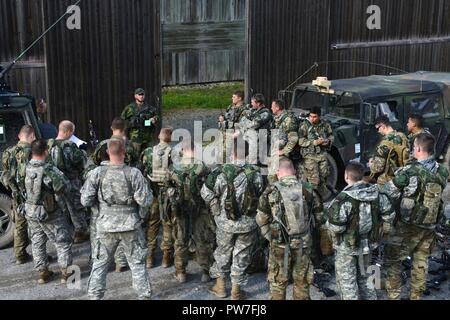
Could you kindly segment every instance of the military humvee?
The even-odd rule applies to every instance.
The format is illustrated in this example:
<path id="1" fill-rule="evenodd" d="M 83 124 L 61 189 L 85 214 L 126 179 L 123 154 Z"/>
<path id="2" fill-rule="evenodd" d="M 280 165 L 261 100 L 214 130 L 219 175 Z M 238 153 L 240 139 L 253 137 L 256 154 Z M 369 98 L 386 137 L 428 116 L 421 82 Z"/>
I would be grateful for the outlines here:
<path id="1" fill-rule="evenodd" d="M 374 127 L 374 120 L 381 115 L 386 115 L 393 123 L 395 129 L 407 132 L 407 126 L 408 116 L 413 113 L 420 113 L 425 118 L 425 126 L 437 138 L 437 158 L 448 167 L 450 159 L 449 145 L 450 141 L 450 73 L 424 72 L 418 72 L 409 74 L 390 76 L 375 76 L 329 81 L 325 78 L 319 78 L 311 84 L 308 83 L 296 86 L 293 91 L 280 91 L 280 98 L 296 113 L 306 112 L 314 106 L 321 106 L 324 119 L 328 120 L 332 125 L 334 131 L 335 141 L 328 158 L 331 170 L 329 185 L 336 187 L 342 186 L 345 165 L 354 159 L 366 165 L 381 137 Z"/>
<path id="2" fill-rule="evenodd" d="M 5 150 L 18 142 L 18 134 L 21 127 L 26 124 L 33 126 L 39 139 L 41 136 L 37 119 L 35 101 L 33 97 L 20 94 L 11 90 L 4 81 L 0 80 L 0 158 Z M 13 235 L 14 225 L 12 221 L 12 209 L 11 194 L 0 182 L 0 249 L 4 248 L 12 244 L 13 240 Z"/>

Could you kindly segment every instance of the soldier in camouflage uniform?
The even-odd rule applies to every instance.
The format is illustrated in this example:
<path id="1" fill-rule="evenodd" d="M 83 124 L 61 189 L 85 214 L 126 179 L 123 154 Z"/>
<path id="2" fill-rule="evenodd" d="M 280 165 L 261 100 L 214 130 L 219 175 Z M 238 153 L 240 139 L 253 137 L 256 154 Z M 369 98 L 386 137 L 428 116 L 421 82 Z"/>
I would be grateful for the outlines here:
<path id="1" fill-rule="evenodd" d="M 241 91 L 236 91 L 232 97 L 232 104 L 227 109 L 225 113 L 219 116 L 218 121 L 219 129 L 223 131 L 230 130 L 235 130 L 235 125 L 239 122 L 243 112 L 248 108 L 244 103 L 244 93 Z"/>
<path id="2" fill-rule="evenodd" d="M 210 281 L 209 270 L 212 265 L 215 240 L 215 229 L 214 222 L 210 213 L 201 196 L 200 191 L 208 175 L 209 171 L 205 164 L 194 157 L 194 149 L 189 145 L 184 145 L 182 158 L 174 163 L 174 167 L 170 177 L 170 182 L 175 188 L 172 223 L 173 227 L 173 237 L 175 244 L 175 277 L 181 283 L 186 282 L 186 269 L 189 257 L 188 247 L 190 238 L 194 240 L 196 247 L 196 260 L 203 270 L 202 282 Z"/>
<path id="3" fill-rule="evenodd" d="M 146 148 L 153 146 L 154 136 L 156 133 L 156 129 L 159 125 L 161 121 L 157 108 L 148 105 L 145 101 L 145 91 L 141 88 L 135 89 L 135 96 L 134 94 L 135 101 L 126 107 L 121 114 L 121 118 L 128 121 L 129 125 L 129 135 L 131 143 L 139 155 Z"/>
<path id="4" fill-rule="evenodd" d="M 141 160 L 144 170 L 144 174 L 150 183 L 151 188 L 155 197 L 150 210 L 147 235 L 149 254 L 147 260 L 147 267 L 152 268 L 154 264 L 155 253 L 157 245 L 157 238 L 161 223 L 163 227 L 163 237 L 161 243 L 161 249 L 163 253 L 162 266 L 166 268 L 170 267 L 173 263 L 173 257 L 174 245 L 172 235 L 172 230 L 173 226 L 171 222 L 172 212 L 172 206 L 168 195 L 169 189 L 168 179 L 170 170 L 172 166 L 172 147 L 170 146 L 172 133 L 172 128 L 163 128 L 159 135 L 160 142 L 157 146 L 148 148 L 141 155 Z"/>
<path id="5" fill-rule="evenodd" d="M 272 103 L 272 112 L 274 116 L 274 129 L 278 130 L 277 132 L 277 136 L 271 138 L 273 139 L 275 138 L 278 142 L 278 150 L 276 150 L 277 153 L 272 155 L 272 157 L 283 157 L 292 158 L 294 154 L 294 150 L 298 144 L 298 133 L 299 125 L 296 117 L 292 114 L 285 110 L 284 102 L 280 100 L 274 100 Z M 269 182 L 276 181 L 276 172 L 274 176 L 269 176 Z"/>
<path id="6" fill-rule="evenodd" d="M 24 204 L 25 200 L 24 169 L 29 161 L 31 156 L 31 144 L 35 139 L 35 134 L 32 126 L 26 125 L 21 128 L 18 136 L 19 140 L 18 144 L 4 151 L 2 158 L 3 171 L 2 174 L 2 182 L 7 189 L 11 190 L 13 199 L 13 207 L 14 237 L 14 252 L 16 260 L 16 264 L 20 265 L 26 263 L 31 258 L 26 251 L 29 241 L 27 229 L 28 229 L 27 221 L 23 216 L 18 214 L 18 210 L 19 206 Z"/>
<path id="7" fill-rule="evenodd" d="M 407 138 L 409 143 L 410 153 L 410 158 L 413 158 L 414 150 L 414 143 L 415 139 L 419 134 L 426 133 L 431 133 L 426 129 L 424 127 L 424 120 L 422 115 L 418 114 L 411 114 L 408 118 L 407 126 L 409 134 L 408 134 Z"/>
<path id="8" fill-rule="evenodd" d="M 109 156 L 107 152 L 107 145 L 110 140 L 117 140 L 125 142 L 126 152 L 125 162 L 128 166 L 137 167 L 139 160 L 139 155 L 131 144 L 127 139 L 126 134 L 127 126 L 126 121 L 120 118 L 115 118 L 111 125 L 112 135 L 110 139 L 104 140 L 97 145 L 91 157 L 94 164 L 87 169 L 85 169 L 90 171 L 101 165 L 103 161 L 109 161 Z M 126 271 L 128 265 L 123 250 L 123 246 L 119 245 L 115 255 L 116 272 L 120 273 Z M 97 220 L 97 216 L 93 213 L 99 213 L 95 208 L 92 210 L 91 221 L 91 232 L 94 231 L 94 234 L 91 234 L 91 242 L 95 241 L 95 232 L 96 228 L 92 224 L 92 222 Z"/>
<path id="9" fill-rule="evenodd" d="M 323 207 L 320 198 L 309 183 L 301 182 L 297 179 L 295 170 L 292 161 L 286 158 L 281 158 L 277 175 L 278 181 L 269 186 L 260 198 L 256 220 L 261 229 L 262 233 L 270 242 L 270 248 L 268 278 L 271 300 L 285 300 L 287 287 L 290 279 L 293 279 L 293 299 L 298 300 L 310 300 L 309 287 L 313 279 L 313 268 L 310 257 L 312 240 L 311 235 L 311 214 L 321 214 Z"/>
<path id="10" fill-rule="evenodd" d="M 326 156 L 326 152 L 330 151 L 334 140 L 333 131 L 331 125 L 327 122 L 321 119 L 321 111 L 320 107 L 313 107 L 307 120 L 303 121 L 299 126 L 299 142 L 300 150 L 303 160 L 299 168 L 298 173 L 300 178 L 303 178 L 312 184 L 315 189 L 322 195 L 325 190 L 330 172 Z"/>
<path id="11" fill-rule="evenodd" d="M 378 131 L 383 137 L 377 147 L 374 156 L 369 160 L 369 165 L 371 172 L 371 177 L 377 179 L 377 183 L 381 186 L 393 179 L 395 171 L 405 165 L 409 157 L 408 140 L 404 134 L 393 129 L 389 119 L 387 116 L 382 116 L 375 120 L 375 126 Z"/>
<path id="12" fill-rule="evenodd" d="M 318 193 L 321 196 L 325 191 L 329 174 L 329 167 L 326 154 L 331 148 L 334 140 L 333 131 L 331 125 L 327 122 L 321 119 L 321 111 L 320 107 L 313 107 L 310 112 L 309 117 L 299 125 L 299 140 L 300 152 L 303 159 L 298 168 L 297 175 L 300 180 L 309 182 Z M 326 251 L 331 248 L 331 240 L 328 236 L 328 232 L 325 226 L 326 220 L 323 215 L 318 215 L 314 217 L 315 219 L 315 227 L 312 231 L 312 238 L 313 240 L 311 256 L 314 265 L 318 266 L 323 259 L 323 255 L 327 255 L 331 253 Z"/>
<path id="13" fill-rule="evenodd" d="M 47 239 L 55 243 L 58 258 L 58 262 L 61 269 L 61 283 L 65 284 L 69 276 L 67 269 L 72 263 L 72 241 L 70 234 L 68 222 L 66 217 L 63 213 L 56 197 L 54 196 L 63 194 L 66 189 L 70 188 L 70 183 L 63 173 L 54 166 L 46 162 L 48 151 L 46 141 L 42 140 L 38 140 L 32 143 L 32 158 L 26 168 L 25 182 L 26 194 L 25 212 L 29 227 L 29 231 L 32 245 L 32 249 L 35 267 L 40 273 L 38 282 L 41 284 L 48 282 L 53 274 L 48 268 L 49 263 L 46 248 Z"/>
<path id="14" fill-rule="evenodd" d="M 371 263 L 371 251 L 378 246 L 381 235 L 382 228 L 381 219 L 391 222 L 394 217 L 395 212 L 387 196 L 379 193 L 377 186 L 363 182 L 365 169 L 362 164 L 354 162 L 348 165 L 345 172 L 345 180 L 348 185 L 329 206 L 327 214 L 328 218 L 327 227 L 333 234 L 333 243 L 336 254 L 335 261 L 336 281 L 341 293 L 342 300 L 377 300 L 377 295 L 374 287 L 369 287 L 367 270 Z"/>
<path id="15" fill-rule="evenodd" d="M 69 140 L 75 132 L 75 125 L 69 121 L 62 121 L 59 126 L 59 130 L 57 138 L 48 140 L 49 152 L 49 157 L 48 161 L 52 163 L 70 179 L 70 187 L 66 192 L 64 199 L 75 231 L 74 238 L 74 243 L 80 243 L 89 239 L 88 227 L 87 222 L 86 212 L 80 202 L 80 191 L 82 184 L 81 179 L 87 160 L 85 153 L 78 148 L 76 144 Z"/>
<path id="16" fill-rule="evenodd" d="M 258 200 L 263 190 L 263 182 L 259 169 L 255 166 L 246 164 L 245 159 L 248 150 L 238 152 L 237 144 L 235 143 L 232 156 L 233 164 L 229 164 L 216 168 L 209 176 L 201 191 L 202 197 L 210 208 L 216 222 L 216 236 L 217 248 L 214 253 L 215 262 L 210 270 L 211 277 L 217 279 L 215 284 L 209 291 L 217 296 L 223 298 L 227 296 L 225 289 L 225 278 L 231 272 L 231 280 L 232 284 L 231 299 L 236 300 L 243 299 L 245 295 L 240 286 L 247 284 L 247 275 L 246 270 L 251 263 L 253 244 L 257 239 L 257 226 L 255 218 Z"/>
<path id="17" fill-rule="evenodd" d="M 93 253 L 93 267 L 88 283 L 88 295 L 93 299 L 102 299 L 106 290 L 106 278 L 109 264 L 118 246 L 122 244 L 124 248 L 124 252 L 132 273 L 133 286 L 140 299 L 148 299 L 151 295 L 151 289 L 149 277 L 145 264 L 148 251 L 144 232 L 142 225 L 146 218 L 148 208 L 151 204 L 153 197 L 147 186 L 147 182 L 139 170 L 128 166 L 124 164 L 125 154 L 125 146 L 123 141 L 112 140 L 107 144 L 111 162 L 106 166 L 99 167 L 90 173 L 87 180 L 82 189 L 81 203 L 88 208 L 98 204 L 100 213 L 97 222 L 97 233 L 95 249 Z"/>
<path id="18" fill-rule="evenodd" d="M 136 167 L 138 164 L 140 155 L 130 142 L 127 139 L 126 133 L 127 129 L 127 125 L 124 119 L 119 118 L 115 118 L 111 125 L 112 135 L 110 139 L 105 140 L 104 140 L 97 145 L 91 157 L 93 162 L 95 166 L 100 166 L 101 162 L 109 158 L 107 152 L 107 143 L 111 139 L 121 140 L 125 140 L 126 150 L 126 154 L 125 163 L 130 166 Z"/>
<path id="19" fill-rule="evenodd" d="M 432 252 L 436 241 L 435 229 L 443 216 L 443 209 L 442 193 L 446 187 L 449 174 L 448 170 L 437 163 L 434 157 L 435 151 L 435 140 L 432 135 L 424 133 L 417 136 L 414 145 L 414 155 L 417 160 L 396 172 L 394 179 L 385 185 L 383 190 L 392 200 L 400 200 L 400 215 L 399 220 L 390 234 L 385 250 L 385 260 L 387 271 L 386 287 L 389 299 L 400 299 L 401 289 L 401 263 L 408 256 L 412 257 L 411 284 L 410 300 L 419 300 L 426 288 L 426 282 L 428 271 L 428 259 Z"/>
<path id="20" fill-rule="evenodd" d="M 224 150 L 223 148 L 224 156 L 224 163 L 228 162 L 227 161 L 227 154 L 232 146 L 232 137 L 236 129 L 236 125 L 240 122 L 242 116 L 250 107 L 244 104 L 245 96 L 243 91 L 236 91 L 232 97 L 232 105 L 229 106 L 226 111 L 225 114 L 221 114 L 218 119 L 218 128 L 222 131 L 223 135 L 223 142 Z M 227 141 L 227 137 L 229 137 L 229 141 Z"/>
<path id="21" fill-rule="evenodd" d="M 271 110 L 265 106 L 265 97 L 261 94 L 257 94 L 252 97 L 251 103 L 252 107 L 251 109 L 247 109 L 242 113 L 240 121 L 236 126 L 236 131 L 233 137 L 237 139 L 241 134 L 250 145 L 251 150 L 257 150 L 258 144 L 258 135 L 260 130 L 267 130 L 268 140 L 270 137 L 270 131 L 272 127 L 273 117 Z M 258 162 L 253 151 L 248 160 L 250 164 L 257 164 Z M 270 139 L 267 144 L 269 146 Z"/>

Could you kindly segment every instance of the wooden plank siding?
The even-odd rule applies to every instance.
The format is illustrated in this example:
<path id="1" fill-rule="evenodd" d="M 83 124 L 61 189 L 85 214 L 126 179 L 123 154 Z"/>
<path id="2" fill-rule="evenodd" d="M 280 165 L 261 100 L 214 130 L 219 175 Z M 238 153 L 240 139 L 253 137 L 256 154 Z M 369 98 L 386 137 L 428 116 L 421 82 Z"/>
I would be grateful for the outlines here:
<path id="1" fill-rule="evenodd" d="M 13 60 L 41 34 L 42 30 L 42 1 L 30 0 L 2 0 L 0 3 L 0 65 L 5 66 Z M 9 84 L 16 90 L 20 92 L 29 94 L 38 98 L 46 96 L 46 80 L 45 63 L 44 44 L 40 43 L 33 48 L 14 68 L 7 77 Z"/>
<path id="2" fill-rule="evenodd" d="M 320 75 L 335 79 L 378 74 L 402 73 L 396 70 L 365 63 L 356 63 L 355 61 L 362 61 L 391 66 L 409 72 L 422 70 L 437 71 L 450 71 L 450 57 L 447 53 L 450 49 L 450 0 L 323 0 L 319 1 L 299 0 L 248 0 L 247 13 L 247 64 L 246 80 L 248 94 L 252 90 L 264 93 L 270 99 L 277 97 L 278 92 L 294 81 L 316 62 L 324 62 L 302 79 L 299 83 L 310 81 Z M 367 9 L 370 5 L 378 5 L 381 10 L 381 30 L 368 30 L 366 23 L 368 18 Z M 410 44 L 394 45 L 401 40 L 413 40 Z M 365 48 L 350 48 L 364 42 Z M 335 50 L 336 45 L 342 45 L 344 49 Z M 353 61 L 352 63 L 343 62 L 333 63 L 333 61 Z"/>
<path id="3" fill-rule="evenodd" d="M 162 39 L 163 55 L 162 77 L 164 86 L 240 80 L 244 80 L 245 48 L 245 0 L 161 0 Z"/>
<path id="4" fill-rule="evenodd" d="M 57 26 L 47 37 L 46 45 L 47 59 L 47 70 L 49 78 L 49 97 L 51 117 L 54 123 L 67 119 L 72 119 L 77 126 L 77 134 L 83 138 L 88 139 L 88 121 L 92 119 L 101 138 L 109 136 L 111 119 L 120 114 L 125 106 L 134 100 L 133 94 L 136 87 L 146 88 L 149 102 L 156 105 L 156 100 L 161 97 L 160 54 L 160 31 L 159 0 L 135 0 L 131 1 L 113 0 L 89 0 L 81 3 L 81 30 L 68 30 L 64 23 Z M 47 27 L 71 4 L 72 0 L 44 1 L 44 19 Z"/>

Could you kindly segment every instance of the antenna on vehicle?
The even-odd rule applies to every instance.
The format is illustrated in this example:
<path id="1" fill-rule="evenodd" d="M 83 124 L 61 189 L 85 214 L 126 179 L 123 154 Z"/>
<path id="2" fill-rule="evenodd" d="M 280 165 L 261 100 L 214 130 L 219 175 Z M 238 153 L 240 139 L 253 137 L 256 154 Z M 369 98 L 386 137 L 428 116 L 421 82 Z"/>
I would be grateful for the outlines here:
<path id="1" fill-rule="evenodd" d="M 46 30 L 30 45 L 22 52 L 9 64 L 4 68 L 0 69 L 0 80 L 2 80 L 5 76 L 24 55 L 29 51 L 49 32 L 65 17 L 72 12 L 68 9 L 59 19 Z M 73 7 L 78 5 L 82 0 L 78 0 L 74 5 L 69 6 L 69 9 Z"/>

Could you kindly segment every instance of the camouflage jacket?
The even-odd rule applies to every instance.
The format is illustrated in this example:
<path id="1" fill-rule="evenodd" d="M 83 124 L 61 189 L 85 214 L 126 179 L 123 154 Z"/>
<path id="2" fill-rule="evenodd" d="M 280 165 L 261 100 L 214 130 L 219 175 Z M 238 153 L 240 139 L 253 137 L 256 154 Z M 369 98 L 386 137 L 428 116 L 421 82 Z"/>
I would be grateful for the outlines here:
<path id="1" fill-rule="evenodd" d="M 217 227 L 229 233 L 247 233 L 257 228 L 257 225 L 254 216 L 248 215 L 241 215 L 238 220 L 232 220 L 227 217 L 227 207 L 226 203 L 228 194 L 228 184 L 226 174 L 223 172 L 224 168 L 217 168 L 209 175 L 207 183 L 204 184 L 201 190 L 201 195 L 207 205 L 209 205 L 214 216 Z M 248 179 L 246 173 L 242 172 L 236 176 L 233 182 L 234 192 L 234 196 L 237 203 L 238 209 L 242 211 L 246 200 L 246 194 L 251 190 L 255 197 L 259 198 L 263 190 L 263 181 L 261 173 L 255 168 L 256 171 L 251 180 Z M 244 171 L 245 162 L 239 161 L 234 164 L 235 169 Z"/>
<path id="2" fill-rule="evenodd" d="M 51 215 L 62 209 L 63 205 L 58 198 L 68 190 L 70 189 L 70 182 L 66 176 L 58 169 L 55 166 L 44 161 L 30 160 L 26 168 L 25 182 L 26 196 L 25 208 L 27 219 L 31 219 L 35 220 L 44 221 Z"/>
<path id="3" fill-rule="evenodd" d="M 235 129 L 235 125 L 239 122 L 243 113 L 249 107 L 244 104 L 240 106 L 238 106 L 230 105 L 227 109 L 224 115 L 225 121 L 221 126 L 220 124 L 220 129 L 223 131 L 231 129 Z"/>
<path id="4" fill-rule="evenodd" d="M 395 131 L 383 137 L 381 141 L 376 148 L 375 153 L 372 159 L 372 164 L 370 168 L 373 177 L 374 176 L 379 175 L 378 182 L 379 184 L 383 184 L 390 180 L 394 177 L 394 173 L 397 169 L 401 167 L 399 160 L 399 156 L 395 150 L 389 144 L 394 144 L 402 147 L 409 151 L 408 146 L 408 141 L 405 135 L 400 132 Z"/>
<path id="5" fill-rule="evenodd" d="M 170 173 L 170 183 L 173 187 L 174 185 L 176 202 L 178 204 L 178 208 L 184 211 L 188 210 L 192 214 L 196 215 L 193 211 L 198 212 L 199 209 L 205 205 L 201 195 L 201 189 L 203 186 L 209 173 L 209 170 L 203 162 L 192 159 L 183 158 L 182 160 L 174 164 L 173 170 Z"/>
<path id="6" fill-rule="evenodd" d="M 104 161 L 110 160 L 107 152 L 107 145 L 110 140 L 114 140 L 125 141 L 126 150 L 125 163 L 130 166 L 137 166 L 139 159 L 139 155 L 133 146 L 129 141 L 124 139 L 120 136 L 112 136 L 110 139 L 104 140 L 99 143 L 95 149 L 91 157 L 92 160 L 95 165 L 98 166 Z"/>
<path id="7" fill-rule="evenodd" d="M 156 127 L 158 127 L 161 120 L 158 114 L 157 108 L 145 104 L 141 107 L 136 104 L 136 102 L 133 102 L 124 109 L 121 115 L 121 118 L 128 121 L 129 125 L 129 134 L 131 142 L 142 143 L 150 143 L 153 139 L 153 135 Z M 150 119 L 155 117 L 156 121 L 156 124 L 151 123 Z"/>
<path id="8" fill-rule="evenodd" d="M 81 176 L 85 168 L 87 162 L 87 158 L 85 154 L 78 148 L 76 144 L 71 141 L 67 140 L 57 140 L 51 139 L 48 141 L 49 151 L 49 155 L 48 162 L 53 164 L 61 171 L 71 180 L 81 179 Z"/>
<path id="9" fill-rule="evenodd" d="M 331 203 L 327 209 L 327 218 L 328 216 L 327 228 L 334 233 L 334 245 L 337 249 L 342 248 L 348 248 L 353 255 L 366 254 L 368 249 L 374 249 L 380 241 L 383 221 L 391 223 L 395 215 L 394 209 L 390 201 L 386 195 L 380 194 L 377 186 L 363 182 L 359 182 L 352 186 L 347 186 Z"/>
<path id="10" fill-rule="evenodd" d="M 297 118 L 292 114 L 284 110 L 280 115 L 274 117 L 274 128 L 278 130 L 275 139 L 279 140 L 279 150 L 283 150 L 284 156 L 289 157 L 291 153 L 297 145 L 298 141 L 298 134 L 299 126 Z"/>
<path id="11" fill-rule="evenodd" d="M 265 129 L 270 130 L 272 126 L 273 116 L 271 111 L 266 107 L 264 106 L 257 110 L 255 109 L 248 109 L 242 114 L 241 119 L 238 126 L 242 131 L 255 130 Z"/>
<path id="12" fill-rule="evenodd" d="M 270 238 L 272 244 L 284 246 L 288 237 L 287 232 L 284 226 L 288 227 L 288 222 L 285 213 L 284 201 L 279 189 L 273 185 L 269 185 L 260 198 L 256 220 L 261 229 L 262 233 L 266 238 Z M 294 188 L 299 185 L 301 185 L 303 201 L 303 210 L 306 221 L 303 223 L 311 224 L 313 218 L 318 219 L 323 219 L 323 206 L 320 198 L 309 183 L 305 182 L 300 182 L 295 176 L 282 178 L 279 183 L 285 187 Z M 290 236 L 290 247 L 298 247 L 302 242 L 304 248 L 311 245 L 311 231 L 305 234 L 301 234 L 294 236 Z"/>
<path id="13" fill-rule="evenodd" d="M 298 136 L 299 138 L 299 144 L 302 156 L 322 154 L 330 150 L 332 145 L 334 141 L 333 131 L 331 125 L 327 122 L 322 119 L 318 124 L 312 124 L 309 120 L 305 120 L 300 123 Z M 329 140 L 329 144 L 325 146 L 314 146 L 314 141 L 320 138 Z"/>
<path id="14" fill-rule="evenodd" d="M 145 179 L 139 170 L 125 165 L 110 165 L 97 167 L 89 174 L 86 181 L 81 190 L 81 202 L 84 207 L 92 207 L 98 205 L 100 211 L 97 223 L 97 228 L 98 232 L 124 232 L 136 230 L 140 227 L 145 217 L 143 213 L 146 212 L 153 199 L 153 195 L 149 190 Z"/>
<path id="15" fill-rule="evenodd" d="M 172 157 L 172 148 L 169 144 L 161 142 L 157 145 L 153 147 L 150 147 L 143 151 L 141 155 L 141 161 L 143 168 L 144 175 L 151 183 L 153 191 L 156 191 L 157 186 L 167 186 L 168 181 L 170 173 L 172 169 L 173 164 Z"/>
<path id="16" fill-rule="evenodd" d="M 393 201 L 400 200 L 400 218 L 402 222 L 423 228 L 434 229 L 442 216 L 443 212 L 443 206 L 442 195 L 443 191 L 446 187 L 449 174 L 448 170 L 436 162 L 434 157 L 423 161 L 415 161 L 403 168 L 397 171 L 393 180 L 384 185 L 382 192 L 386 193 Z"/>
<path id="17" fill-rule="evenodd" d="M 25 176 L 26 166 L 30 160 L 31 154 L 31 145 L 25 142 L 20 142 L 16 145 L 8 149 L 3 153 L 2 160 L 3 171 L 2 174 L 2 182 L 4 186 L 13 192 L 13 197 L 20 203 L 24 201 L 23 197 L 18 194 L 19 192 L 24 194 L 25 190 Z"/>

